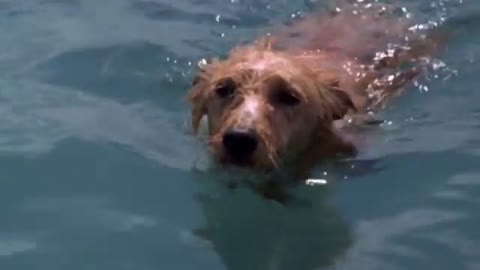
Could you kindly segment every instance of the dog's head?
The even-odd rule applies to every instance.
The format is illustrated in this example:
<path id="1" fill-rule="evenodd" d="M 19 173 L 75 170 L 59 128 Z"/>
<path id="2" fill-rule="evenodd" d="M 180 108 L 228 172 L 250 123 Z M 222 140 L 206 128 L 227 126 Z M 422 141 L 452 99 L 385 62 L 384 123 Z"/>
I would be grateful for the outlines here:
<path id="1" fill-rule="evenodd" d="M 216 61 L 201 68 L 194 80 L 189 97 L 192 104 L 192 128 L 196 131 L 203 116 L 207 114 L 211 150 L 216 160 L 223 164 L 229 164 L 263 170 L 270 170 L 276 167 L 279 161 L 283 161 L 289 157 L 295 158 L 314 144 L 328 143 L 335 135 L 332 131 L 332 124 L 334 120 L 342 118 L 354 106 L 346 94 L 338 89 L 338 82 L 329 74 L 312 69 L 299 58 L 271 50 L 267 47 L 248 47 L 234 50 L 226 61 Z"/>

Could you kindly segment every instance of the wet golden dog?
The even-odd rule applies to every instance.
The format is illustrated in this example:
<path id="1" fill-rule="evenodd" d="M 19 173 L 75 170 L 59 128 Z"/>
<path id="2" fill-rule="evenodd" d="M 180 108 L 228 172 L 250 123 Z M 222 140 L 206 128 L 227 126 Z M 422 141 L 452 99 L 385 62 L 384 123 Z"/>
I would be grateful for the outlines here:
<path id="1" fill-rule="evenodd" d="M 189 97 L 192 104 L 192 127 L 196 131 L 203 116 L 207 114 L 210 139 L 209 143 L 212 154 L 220 164 L 228 164 L 263 171 L 270 171 L 289 162 L 304 178 L 311 168 L 322 159 L 343 155 L 355 155 L 357 151 L 354 142 L 344 139 L 341 128 L 347 124 L 363 124 L 369 121 L 369 113 L 383 107 L 388 98 L 397 94 L 424 69 L 425 61 L 438 47 L 438 39 L 412 31 L 412 23 L 406 18 L 393 15 L 393 7 L 382 5 L 366 5 L 362 8 L 348 9 L 333 14 L 311 15 L 293 25 L 281 29 L 274 35 L 269 35 L 249 45 L 234 48 L 226 60 L 215 60 L 201 68 L 195 78 Z"/>

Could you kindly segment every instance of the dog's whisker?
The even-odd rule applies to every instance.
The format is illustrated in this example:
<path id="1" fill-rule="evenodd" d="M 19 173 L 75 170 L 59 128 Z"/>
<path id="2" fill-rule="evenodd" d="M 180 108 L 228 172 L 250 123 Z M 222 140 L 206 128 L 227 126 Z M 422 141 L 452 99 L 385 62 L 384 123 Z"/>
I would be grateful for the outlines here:
<path id="1" fill-rule="evenodd" d="M 277 163 L 276 157 L 275 157 L 271 154 L 268 155 L 269 159 L 273 165 L 274 168 L 277 169 L 279 168 L 278 161 Z"/>

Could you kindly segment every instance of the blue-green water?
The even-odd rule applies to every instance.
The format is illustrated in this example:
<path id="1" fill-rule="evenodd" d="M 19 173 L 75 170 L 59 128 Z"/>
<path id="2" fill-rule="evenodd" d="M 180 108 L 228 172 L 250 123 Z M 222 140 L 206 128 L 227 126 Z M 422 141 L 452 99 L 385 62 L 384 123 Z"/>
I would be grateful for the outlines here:
<path id="1" fill-rule="evenodd" d="M 351 269 L 355 270 L 436 269 L 480 269 L 480 149 L 480 66 L 480 1 L 402 1 L 423 19 L 447 17 L 455 34 L 441 57 L 449 69 L 427 83 L 428 91 L 420 91 L 414 87 L 382 114 L 390 123 L 368 135 L 368 144 L 357 161 L 342 168 L 318 168 L 317 175 L 331 180 L 327 186 L 301 187 L 291 191 L 304 203 L 285 206 L 266 200 L 246 189 L 228 191 L 222 183 L 223 172 L 207 170 L 205 150 L 187 130 L 188 108 L 184 99 L 195 63 L 203 57 L 225 54 L 230 46 L 246 41 L 312 6 L 308 1 L 224 0 L 1 0 L 0 5 L 0 197 L 0 269 L 85 270 L 216 269 Z"/>

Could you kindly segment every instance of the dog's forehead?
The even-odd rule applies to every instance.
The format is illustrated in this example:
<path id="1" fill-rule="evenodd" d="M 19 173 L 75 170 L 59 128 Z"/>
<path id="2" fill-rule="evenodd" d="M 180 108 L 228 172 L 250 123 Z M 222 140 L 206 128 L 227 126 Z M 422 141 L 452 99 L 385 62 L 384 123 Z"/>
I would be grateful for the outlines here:
<path id="1" fill-rule="evenodd" d="M 265 58 L 259 60 L 253 61 L 249 63 L 248 64 L 250 69 L 254 70 L 260 73 L 270 70 L 272 67 L 279 66 L 285 66 L 289 64 L 289 63 L 286 59 L 280 58 Z"/>
<path id="2" fill-rule="evenodd" d="M 244 59 L 245 60 L 238 64 L 241 69 L 245 69 L 252 70 L 260 74 L 271 71 L 272 69 L 276 69 L 279 67 L 285 68 L 291 65 L 290 61 L 286 58 L 271 52 L 264 52 L 260 55 L 253 55 Z"/>

